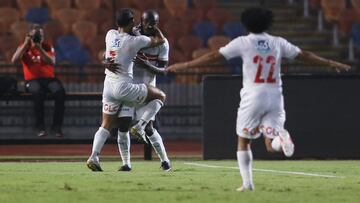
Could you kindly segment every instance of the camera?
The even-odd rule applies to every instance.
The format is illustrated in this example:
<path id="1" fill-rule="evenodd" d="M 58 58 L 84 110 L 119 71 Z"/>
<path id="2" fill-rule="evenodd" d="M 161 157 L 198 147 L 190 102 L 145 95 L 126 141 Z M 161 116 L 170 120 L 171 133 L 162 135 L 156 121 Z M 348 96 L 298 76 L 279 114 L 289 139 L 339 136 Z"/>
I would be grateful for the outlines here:
<path id="1" fill-rule="evenodd" d="M 39 30 L 35 31 L 35 32 L 32 36 L 32 41 L 35 43 L 41 43 L 42 39 L 42 36 L 40 30 Z"/>

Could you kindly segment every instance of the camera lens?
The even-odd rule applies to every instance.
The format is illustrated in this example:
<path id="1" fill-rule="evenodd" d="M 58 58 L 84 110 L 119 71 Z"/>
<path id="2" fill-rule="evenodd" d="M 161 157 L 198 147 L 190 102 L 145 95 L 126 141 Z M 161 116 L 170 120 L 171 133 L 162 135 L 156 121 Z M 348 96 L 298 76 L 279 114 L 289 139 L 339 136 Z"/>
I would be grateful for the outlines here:
<path id="1" fill-rule="evenodd" d="M 36 31 L 33 36 L 32 39 L 33 42 L 36 43 L 40 43 L 42 39 L 42 37 L 40 31 Z"/>

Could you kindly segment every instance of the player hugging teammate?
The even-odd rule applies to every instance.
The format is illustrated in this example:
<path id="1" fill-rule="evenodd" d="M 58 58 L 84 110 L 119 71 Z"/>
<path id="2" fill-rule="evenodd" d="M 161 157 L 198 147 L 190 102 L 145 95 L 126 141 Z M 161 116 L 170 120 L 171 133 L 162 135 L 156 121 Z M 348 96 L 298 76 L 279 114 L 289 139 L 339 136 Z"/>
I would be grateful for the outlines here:
<path id="1" fill-rule="evenodd" d="M 142 83 L 134 83 L 133 78 L 133 71 L 134 59 L 140 50 L 144 49 L 157 47 L 167 42 L 161 31 L 153 24 L 150 25 L 153 33 L 151 36 L 140 35 L 138 36 L 133 34 L 134 24 L 134 13 L 129 9 L 121 9 L 117 14 L 116 20 L 118 28 L 117 30 L 113 29 L 109 30 L 105 38 L 106 48 L 105 57 L 107 60 L 105 64 L 106 68 L 105 72 L 106 76 L 104 81 L 102 117 L 102 122 L 101 126 L 95 134 L 93 144 L 92 152 L 87 162 L 87 167 L 93 171 L 102 171 L 99 156 L 103 146 L 110 134 L 110 130 L 118 125 L 119 121 L 119 109 L 124 105 L 131 107 L 141 107 L 141 115 L 138 116 L 138 122 L 130 128 L 130 132 L 146 142 L 146 132 L 150 128 L 147 127 L 150 122 L 163 105 L 166 96 L 164 92 L 150 84 Z M 128 128 L 123 127 L 119 131 L 118 137 L 121 152 L 123 156 L 128 153 L 126 159 L 130 159 L 129 148 L 129 143 Z M 168 166 L 163 166 L 164 170 L 171 170 L 169 161 L 166 156 L 164 147 L 159 146 L 162 141 L 160 136 L 151 128 L 153 132 L 147 132 L 150 140 L 156 148 L 163 150 L 162 157 L 163 162 L 162 165 L 166 162 Z M 156 70 L 157 68 L 145 61 L 138 58 L 138 62 L 145 67 L 150 67 Z M 125 166 L 127 164 L 127 171 L 131 170 L 130 162 L 125 162 Z M 134 117 L 133 114 L 126 117 Z M 119 170 L 124 170 L 123 166 Z"/>
<path id="2" fill-rule="evenodd" d="M 156 87 L 156 74 L 165 75 L 165 68 L 168 64 L 169 50 L 169 43 L 165 38 L 165 43 L 157 46 L 140 50 L 137 55 L 134 66 L 134 78 L 133 82 L 138 84 L 143 83 Z M 144 112 L 144 106 L 133 107 L 124 105 L 119 110 L 118 144 L 119 149 L 123 163 L 119 170 L 122 171 L 131 171 L 130 154 L 130 141 L 129 130 L 132 124 L 139 121 Z M 166 153 L 162 138 L 158 132 L 159 126 L 158 120 L 153 116 L 145 128 L 146 137 L 143 141 L 149 140 L 160 160 L 161 164 L 161 168 L 165 171 L 171 171 L 171 165 Z M 135 27 L 133 31 L 135 35 L 155 36 L 155 32 L 154 28 L 159 24 L 159 16 L 157 12 L 153 10 L 148 10 L 143 13 L 141 19 L 141 24 Z"/>

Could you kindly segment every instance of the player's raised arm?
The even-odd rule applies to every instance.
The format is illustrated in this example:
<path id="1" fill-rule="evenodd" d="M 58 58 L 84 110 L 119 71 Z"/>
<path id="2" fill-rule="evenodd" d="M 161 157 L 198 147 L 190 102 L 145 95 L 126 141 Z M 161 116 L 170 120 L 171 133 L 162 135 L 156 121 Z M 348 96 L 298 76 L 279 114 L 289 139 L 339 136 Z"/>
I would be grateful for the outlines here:
<path id="1" fill-rule="evenodd" d="M 185 69 L 196 67 L 199 67 L 209 65 L 216 63 L 218 63 L 225 62 L 226 60 L 224 56 L 217 50 L 212 51 L 198 58 L 191 61 L 181 63 L 177 63 L 172 65 L 165 69 L 169 72 L 176 72 L 180 70 Z"/>
<path id="2" fill-rule="evenodd" d="M 351 69 L 351 66 L 332 60 L 321 57 L 312 52 L 303 50 L 297 55 L 296 59 L 302 61 L 318 65 L 324 65 L 334 69 L 338 72 L 343 71 L 347 71 Z"/>

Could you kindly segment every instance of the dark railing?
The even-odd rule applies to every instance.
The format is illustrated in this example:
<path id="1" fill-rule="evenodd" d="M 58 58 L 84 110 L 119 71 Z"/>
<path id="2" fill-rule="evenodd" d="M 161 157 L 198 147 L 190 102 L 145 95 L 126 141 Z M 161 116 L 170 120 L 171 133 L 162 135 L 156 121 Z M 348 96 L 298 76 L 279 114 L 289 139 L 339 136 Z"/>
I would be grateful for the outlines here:
<path id="1" fill-rule="evenodd" d="M 175 75 L 171 74 L 167 77 L 159 77 L 157 86 L 167 94 L 167 100 L 159 115 L 161 123 L 161 132 L 165 138 L 200 138 L 202 134 L 202 107 L 203 101 L 202 76 L 210 74 L 216 74 L 229 75 L 234 74 L 232 66 L 215 67 L 195 69 Z M 64 129 L 65 133 L 69 135 L 68 139 L 92 139 L 93 134 L 101 122 L 101 96 L 98 97 L 77 99 L 71 96 L 66 102 Z M 28 99 L 10 99 L 7 102 L 3 97 L 0 101 L 0 139 L 14 138 L 33 137 L 31 126 L 33 125 L 32 104 Z M 80 67 L 65 65 L 57 66 L 56 70 L 57 76 L 63 83 L 68 94 L 75 94 L 80 92 L 84 95 L 90 94 L 101 94 L 103 88 L 104 70 L 101 65 L 96 64 Z M 22 70 L 21 66 L 5 65 L 0 65 L 0 75 L 8 75 L 14 77 L 19 81 L 19 90 L 24 91 Z M 52 107 L 54 102 L 46 102 L 46 120 L 51 122 Z M 285 69 L 290 66 L 284 64 Z M 302 73 L 305 74 L 314 74 L 312 73 Z M 297 66 L 291 66 L 292 68 Z"/>

